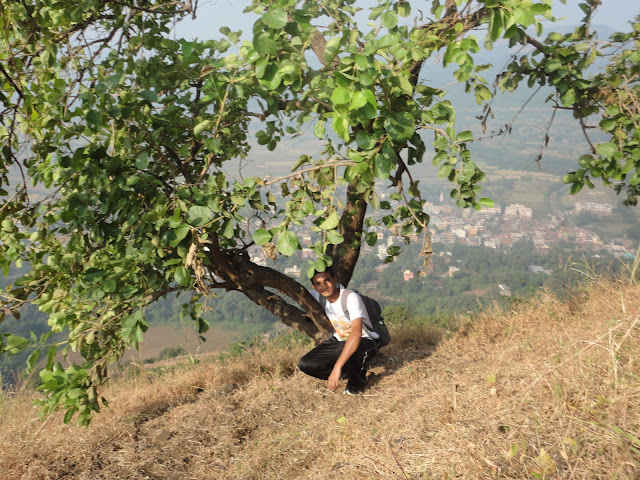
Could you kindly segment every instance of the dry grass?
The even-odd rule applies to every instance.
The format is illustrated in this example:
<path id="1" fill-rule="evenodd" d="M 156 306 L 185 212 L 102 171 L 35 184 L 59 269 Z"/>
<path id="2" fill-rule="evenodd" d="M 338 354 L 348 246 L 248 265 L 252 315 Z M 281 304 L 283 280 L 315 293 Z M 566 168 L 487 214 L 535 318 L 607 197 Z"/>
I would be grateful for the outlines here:
<path id="1" fill-rule="evenodd" d="M 372 385 L 365 396 L 354 397 L 328 392 L 323 383 L 296 372 L 295 365 L 306 345 L 271 346 L 228 361 L 226 365 L 203 363 L 160 376 L 150 374 L 117 382 L 106 392 L 112 406 L 97 417 L 88 429 L 63 425 L 59 414 L 43 421 L 36 417 L 27 392 L 0 402 L 0 477 L 10 479 L 379 479 L 607 478 L 640 479 L 640 286 L 602 281 L 569 302 L 562 303 L 545 294 L 507 314 L 486 313 L 477 317 L 455 336 L 440 342 L 438 331 L 414 327 L 394 332 L 394 342 L 381 354 L 373 372 Z"/>

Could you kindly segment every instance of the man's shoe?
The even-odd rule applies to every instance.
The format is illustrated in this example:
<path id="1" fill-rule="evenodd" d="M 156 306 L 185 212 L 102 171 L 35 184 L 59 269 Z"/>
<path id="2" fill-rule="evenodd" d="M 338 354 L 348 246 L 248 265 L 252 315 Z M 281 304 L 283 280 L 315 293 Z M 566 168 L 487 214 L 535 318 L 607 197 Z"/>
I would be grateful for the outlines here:
<path id="1" fill-rule="evenodd" d="M 363 393 L 366 385 L 363 385 L 358 387 L 351 385 L 347 384 L 347 386 L 344 391 L 343 393 L 347 395 L 359 395 Z"/>

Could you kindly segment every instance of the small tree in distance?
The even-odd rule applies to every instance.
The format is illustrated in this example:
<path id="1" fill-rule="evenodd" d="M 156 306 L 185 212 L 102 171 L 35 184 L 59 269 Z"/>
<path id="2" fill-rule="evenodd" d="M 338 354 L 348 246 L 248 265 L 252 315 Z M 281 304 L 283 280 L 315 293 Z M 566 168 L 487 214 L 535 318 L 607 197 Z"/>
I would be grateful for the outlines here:
<path id="1" fill-rule="evenodd" d="M 292 254 L 302 247 L 295 231 L 311 219 L 315 255 L 309 270 L 333 267 L 342 283 L 348 285 L 364 242 L 375 245 L 377 221 L 367 214 L 382 209 L 381 225 L 403 239 L 421 234 L 426 258 L 430 252 L 427 230 L 429 219 L 412 168 L 428 157 L 452 186 L 451 196 L 461 208 L 492 204 L 478 194 L 484 175 L 467 148 L 473 133 L 455 130 L 455 110 L 438 89 L 420 80 L 419 73 L 431 58 L 441 58 L 443 67 L 454 66 L 453 78 L 485 108 L 483 127 L 491 114 L 492 89 L 481 75 L 489 66 L 475 64 L 474 55 L 501 40 L 534 48 L 511 62 L 495 83 L 500 90 L 512 91 L 521 83 L 553 86 L 552 108 L 571 109 L 587 134 L 594 126 L 610 136 L 610 141 L 595 145 L 578 160 L 580 168 L 564 177 L 574 193 L 598 177 L 636 203 L 640 173 L 638 80 L 640 24 L 599 44 L 589 25 L 597 0 L 582 3 L 585 19 L 573 33 L 543 35 L 542 19 L 553 20 L 550 0 L 431 1 L 427 15 L 415 1 L 378 0 L 369 10 L 369 24 L 363 28 L 356 20 L 357 0 L 254 0 L 248 10 L 258 15 L 250 42 L 229 28 L 222 28 L 220 40 L 192 41 L 168 39 L 171 26 L 187 15 L 195 15 L 197 2 L 160 0 L 38 2 L 31 0 L 0 5 L 0 101 L 2 105 L 0 183 L 0 265 L 7 276 L 12 266 L 27 263 L 33 268 L 3 293 L 0 320 L 8 313 L 18 317 L 21 304 L 31 301 L 48 314 L 51 333 L 68 332 L 67 341 L 46 351 L 47 362 L 40 374 L 46 409 L 66 408 L 65 422 L 76 414 L 84 425 L 100 407 L 99 388 L 109 377 L 109 367 L 129 347 L 137 348 L 147 327 L 145 307 L 172 292 L 188 292 L 184 315 L 192 317 L 201 333 L 209 327 L 202 318 L 202 295 L 236 289 L 292 327 L 318 340 L 331 331 L 326 316 L 300 282 L 251 260 L 247 248 L 260 244 L 270 257 Z M 309 126 L 324 147 L 292 161 L 292 174 L 277 180 L 253 176 L 233 182 L 224 171 L 229 161 L 250 156 L 249 124 L 256 121 L 262 125 L 255 138 L 271 150 Z M 30 340 L 6 332 L 0 336 L 2 350 L 13 354 L 30 344 Z M 59 350 L 80 352 L 84 362 L 65 369 L 53 359 Z M 610 66 L 589 79 L 582 73 L 603 55 Z M 391 201 L 380 201 L 376 181 L 392 189 Z M 43 188 L 47 195 L 34 198 L 29 184 Z M 41 351 L 36 349 L 27 362 L 33 369 Z M 398 253 L 398 247 L 390 248 L 389 261 Z"/>

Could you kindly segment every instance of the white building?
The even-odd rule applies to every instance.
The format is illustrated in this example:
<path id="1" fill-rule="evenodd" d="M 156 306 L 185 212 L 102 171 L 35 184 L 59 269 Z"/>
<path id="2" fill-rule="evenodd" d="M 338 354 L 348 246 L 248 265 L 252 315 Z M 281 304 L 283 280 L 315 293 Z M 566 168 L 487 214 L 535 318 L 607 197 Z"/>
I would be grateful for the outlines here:
<path id="1" fill-rule="evenodd" d="M 575 205 L 575 209 L 576 213 L 583 211 L 591 213 L 604 214 L 611 214 L 613 210 L 613 205 L 609 204 L 591 202 L 581 203 L 577 202 Z"/>
<path id="2" fill-rule="evenodd" d="M 296 265 L 296 266 L 285 268 L 284 273 L 284 274 L 289 276 L 292 277 L 299 278 L 301 272 L 300 268 Z"/>
<path id="3" fill-rule="evenodd" d="M 528 218 L 532 218 L 532 209 L 519 204 L 511 204 L 505 208 L 504 215 L 505 217 L 512 216 L 518 216 Z"/>
<path id="4" fill-rule="evenodd" d="M 493 207 L 485 207 L 483 206 L 481 210 L 477 211 L 476 214 L 482 214 L 480 215 L 490 216 L 497 215 L 501 214 L 502 210 L 500 206 L 497 205 Z"/>

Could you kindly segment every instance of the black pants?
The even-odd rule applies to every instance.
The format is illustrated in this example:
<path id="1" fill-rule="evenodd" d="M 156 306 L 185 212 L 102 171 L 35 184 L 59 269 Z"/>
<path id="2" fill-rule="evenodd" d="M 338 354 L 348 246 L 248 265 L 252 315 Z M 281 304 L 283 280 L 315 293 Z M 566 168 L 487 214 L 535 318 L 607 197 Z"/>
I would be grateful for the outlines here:
<path id="1" fill-rule="evenodd" d="M 338 340 L 333 336 L 319 345 L 302 357 L 298 364 L 298 368 L 303 372 L 309 375 L 326 381 L 329 377 L 337 360 L 342 352 L 345 342 Z M 361 338 L 358 348 L 347 361 L 343 367 L 341 378 L 349 380 L 346 388 L 360 390 L 366 385 L 366 373 L 368 365 L 377 352 L 376 344 L 371 339 L 365 338 Z"/>

